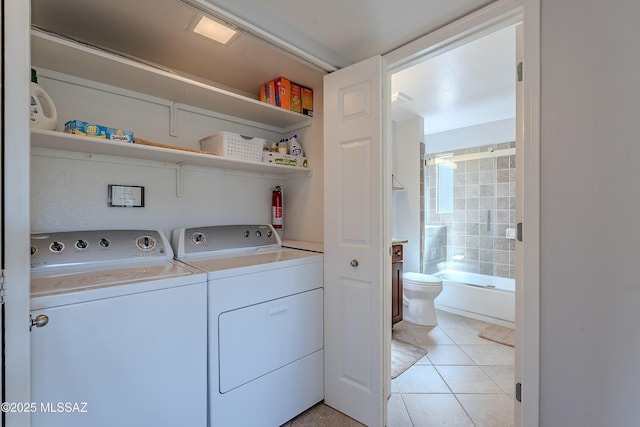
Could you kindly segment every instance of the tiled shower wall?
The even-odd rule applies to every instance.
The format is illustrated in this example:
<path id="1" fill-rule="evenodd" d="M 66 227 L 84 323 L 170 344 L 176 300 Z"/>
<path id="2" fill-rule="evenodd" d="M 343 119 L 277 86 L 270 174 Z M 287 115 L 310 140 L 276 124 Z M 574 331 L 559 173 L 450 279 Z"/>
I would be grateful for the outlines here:
<path id="1" fill-rule="evenodd" d="M 437 166 L 431 165 L 424 168 L 424 205 L 425 228 L 424 241 L 425 245 L 422 258 L 423 272 L 432 274 L 440 270 L 449 269 L 509 278 L 515 278 L 515 240 L 506 238 L 507 228 L 515 228 L 515 202 L 516 188 L 515 155 L 499 155 L 501 149 L 515 148 L 515 142 L 507 143 L 463 149 L 445 153 L 431 153 L 426 156 L 433 159 L 442 154 L 453 154 L 454 157 L 474 153 L 488 153 L 492 151 L 498 156 L 456 162 L 454 173 L 454 212 L 439 214 L 437 210 L 436 189 Z"/>

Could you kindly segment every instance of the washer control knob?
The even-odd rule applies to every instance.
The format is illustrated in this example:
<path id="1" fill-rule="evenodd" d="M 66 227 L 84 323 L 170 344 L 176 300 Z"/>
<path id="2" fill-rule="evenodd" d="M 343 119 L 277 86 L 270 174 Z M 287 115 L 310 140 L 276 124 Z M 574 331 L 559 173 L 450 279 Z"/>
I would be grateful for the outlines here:
<path id="1" fill-rule="evenodd" d="M 53 252 L 58 253 L 64 250 L 64 244 L 61 242 L 55 241 L 50 244 L 49 249 Z"/>
<path id="2" fill-rule="evenodd" d="M 256 237 L 260 238 L 262 236 L 262 232 L 259 230 L 257 230 L 255 234 L 256 236 Z"/>
<path id="3" fill-rule="evenodd" d="M 244 233 L 244 237 L 247 238 L 250 236 L 250 231 L 246 230 Z"/>
<path id="4" fill-rule="evenodd" d="M 37 246 L 33 246 L 32 244 L 31 249 L 31 254 L 32 256 L 35 255 L 38 250 Z"/>
<path id="5" fill-rule="evenodd" d="M 75 247 L 78 249 L 86 249 L 88 246 L 88 242 L 85 240 L 80 239 L 75 243 Z"/>
<path id="6" fill-rule="evenodd" d="M 138 248 L 142 250 L 146 251 L 150 250 L 154 248 L 156 244 L 156 242 L 154 238 L 149 236 L 142 236 L 137 239 L 136 243 Z"/>
<path id="7" fill-rule="evenodd" d="M 356 259 L 352 259 L 350 263 L 351 266 L 353 267 L 357 267 L 359 265 L 359 261 Z"/>
<path id="8" fill-rule="evenodd" d="M 101 238 L 99 242 L 99 246 L 104 248 L 108 248 L 109 247 L 111 243 L 108 239 L 104 238 Z"/>
<path id="9" fill-rule="evenodd" d="M 191 235 L 191 240 L 193 244 L 198 245 L 202 245 L 206 244 L 206 236 L 204 233 L 200 232 L 196 232 Z"/>
<path id="10" fill-rule="evenodd" d="M 269 238 L 273 237 L 273 233 L 272 231 L 268 231 L 267 233 L 267 237 Z"/>
<path id="11" fill-rule="evenodd" d="M 49 319 L 47 315 L 45 315 L 41 314 L 41 315 L 36 316 L 34 320 L 31 315 L 29 316 L 30 324 L 29 330 L 31 331 L 31 330 L 34 326 L 39 328 L 44 326 L 48 323 Z"/>

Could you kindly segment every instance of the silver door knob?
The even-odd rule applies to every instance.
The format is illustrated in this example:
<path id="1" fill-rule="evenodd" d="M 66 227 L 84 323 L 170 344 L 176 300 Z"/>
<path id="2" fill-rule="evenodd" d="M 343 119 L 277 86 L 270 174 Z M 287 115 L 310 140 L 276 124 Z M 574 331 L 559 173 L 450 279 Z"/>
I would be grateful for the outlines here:
<path id="1" fill-rule="evenodd" d="M 350 263 L 352 267 L 357 267 L 359 264 L 358 260 L 356 259 L 352 259 Z"/>
<path id="2" fill-rule="evenodd" d="M 30 315 L 29 317 L 30 321 L 30 331 L 34 326 L 39 328 L 44 326 L 48 323 L 49 319 L 47 315 L 42 314 L 37 316 L 36 315 L 35 319 Z"/>

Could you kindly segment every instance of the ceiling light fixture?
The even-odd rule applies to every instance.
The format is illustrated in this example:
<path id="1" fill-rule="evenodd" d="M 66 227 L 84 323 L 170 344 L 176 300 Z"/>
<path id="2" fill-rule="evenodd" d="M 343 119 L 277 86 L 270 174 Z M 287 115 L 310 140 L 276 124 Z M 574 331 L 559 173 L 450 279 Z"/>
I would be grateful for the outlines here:
<path id="1" fill-rule="evenodd" d="M 396 92 L 394 93 L 393 93 L 391 98 L 392 106 L 395 107 L 413 100 L 413 98 L 406 94 L 402 92 Z"/>
<path id="2" fill-rule="evenodd" d="M 236 30 L 216 20 L 200 15 L 196 15 L 187 29 L 195 33 L 215 41 L 222 44 L 228 44 L 239 34 Z"/>

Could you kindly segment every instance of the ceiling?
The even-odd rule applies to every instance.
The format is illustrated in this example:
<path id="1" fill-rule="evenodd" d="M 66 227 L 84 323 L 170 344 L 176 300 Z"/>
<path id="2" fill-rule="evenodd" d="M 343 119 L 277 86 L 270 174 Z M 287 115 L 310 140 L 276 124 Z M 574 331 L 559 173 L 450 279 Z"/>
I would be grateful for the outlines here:
<path id="1" fill-rule="evenodd" d="M 488 123 L 515 117 L 516 62 L 515 55 L 516 42 L 515 27 L 511 26 L 488 35 L 394 74 L 392 78 L 392 119 L 401 120 L 418 115 L 424 117 L 425 134 L 431 134 Z"/>
<path id="2" fill-rule="evenodd" d="M 435 30 L 493 2 L 494 0 L 320 0 L 313 1 L 287 0 L 209 0 L 208 2 L 274 34 L 315 55 L 338 68 L 343 67 L 379 54 L 384 54 Z"/>
<path id="3" fill-rule="evenodd" d="M 494 0 L 325 0 L 311 2 L 296 0 L 57 0 L 32 0 L 32 22 L 35 26 L 163 66 L 201 80 L 212 82 L 240 93 L 255 96 L 259 84 L 279 76 L 296 76 L 297 82 L 304 85 L 317 80 L 317 75 L 349 65 L 377 54 L 384 54 L 462 17 L 488 4 Z M 497 51 L 487 39 L 474 53 L 466 52 L 457 58 L 454 52 L 436 58 L 422 68 L 406 70 L 406 75 L 394 77 L 394 85 L 415 100 L 402 106 L 401 114 L 425 114 L 427 123 L 446 123 L 444 117 L 458 104 L 458 113 L 500 111 L 497 105 L 505 96 L 503 84 L 497 82 L 504 72 L 497 69 Z M 185 30 L 192 18 L 203 11 L 213 14 L 241 28 L 242 34 L 228 46 L 219 45 Z M 266 33 L 274 35 L 276 40 L 261 41 L 255 36 Z M 445 102 L 445 89 L 458 95 Z M 308 61 L 300 62 L 295 53 L 303 52 Z M 283 53 L 283 44 L 288 51 Z"/>

